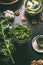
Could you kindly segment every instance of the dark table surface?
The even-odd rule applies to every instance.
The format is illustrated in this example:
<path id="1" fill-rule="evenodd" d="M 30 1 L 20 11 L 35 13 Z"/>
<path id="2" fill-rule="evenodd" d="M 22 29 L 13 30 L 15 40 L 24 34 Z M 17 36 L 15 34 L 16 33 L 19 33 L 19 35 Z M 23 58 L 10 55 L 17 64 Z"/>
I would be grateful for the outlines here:
<path id="1" fill-rule="evenodd" d="M 14 11 L 19 9 L 20 11 L 20 16 L 15 16 L 14 20 L 13 25 L 18 24 L 25 24 L 29 26 L 30 26 L 31 30 L 31 37 L 29 42 L 22 46 L 16 46 L 15 60 L 16 64 L 17 65 L 30 65 L 30 62 L 33 60 L 38 59 L 36 60 L 41 59 L 43 59 L 43 53 L 38 53 L 33 50 L 32 45 L 32 39 L 37 35 L 42 35 L 43 33 L 43 22 L 40 21 L 40 16 L 42 15 L 43 17 L 43 11 L 38 15 L 34 17 L 30 16 L 26 13 L 25 14 L 24 8 L 25 0 L 21 0 L 17 3 L 12 5 L 6 6 L 4 5 L 0 5 L 0 12 L 4 12 L 3 11 L 8 9 L 9 10 L 13 10 Z M 27 21 L 25 22 L 21 22 L 21 18 L 22 16 L 26 16 L 27 17 Z M 31 23 L 32 19 L 36 20 L 37 22 L 37 24 L 36 25 L 32 25 Z"/>

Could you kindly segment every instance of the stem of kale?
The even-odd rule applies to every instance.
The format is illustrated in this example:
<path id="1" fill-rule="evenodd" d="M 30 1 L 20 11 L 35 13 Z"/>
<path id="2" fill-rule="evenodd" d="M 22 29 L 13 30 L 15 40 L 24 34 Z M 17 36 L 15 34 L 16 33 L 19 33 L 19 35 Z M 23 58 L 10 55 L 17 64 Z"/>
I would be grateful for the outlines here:
<path id="1" fill-rule="evenodd" d="M 14 63 L 15 63 L 14 59 L 13 58 L 10 50 L 7 45 L 6 38 L 4 34 L 4 30 L 2 28 L 2 33 L 4 40 L 7 50 L 9 54 L 10 58 L 13 64 Z M 1 23 L 1 29 L 3 25 Z"/>

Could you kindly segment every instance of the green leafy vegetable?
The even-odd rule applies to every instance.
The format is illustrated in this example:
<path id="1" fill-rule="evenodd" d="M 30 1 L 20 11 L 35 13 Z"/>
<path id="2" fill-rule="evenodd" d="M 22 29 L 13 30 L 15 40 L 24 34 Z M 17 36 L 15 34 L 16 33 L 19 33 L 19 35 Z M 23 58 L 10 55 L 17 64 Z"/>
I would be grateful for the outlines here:
<path id="1" fill-rule="evenodd" d="M 1 60 L 6 61 L 6 62 L 11 60 L 12 63 L 15 63 L 14 58 L 13 58 L 13 53 L 14 51 L 13 50 L 15 50 L 14 45 L 13 44 L 11 44 L 11 33 L 10 30 L 9 30 L 10 28 L 9 28 L 11 26 L 9 25 L 9 20 L 6 18 L 5 17 L 0 17 L 0 55 L 3 56 L 1 57 Z M 8 37 L 8 36 L 10 36 Z M 7 33 L 6 33 L 7 32 Z M 10 34 L 9 33 L 10 33 Z M 8 34 L 9 34 L 9 35 Z"/>

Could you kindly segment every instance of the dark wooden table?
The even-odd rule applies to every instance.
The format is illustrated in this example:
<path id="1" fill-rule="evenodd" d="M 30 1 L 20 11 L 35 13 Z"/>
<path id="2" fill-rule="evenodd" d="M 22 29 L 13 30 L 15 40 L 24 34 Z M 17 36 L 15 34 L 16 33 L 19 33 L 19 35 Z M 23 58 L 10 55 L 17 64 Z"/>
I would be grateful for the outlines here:
<path id="1" fill-rule="evenodd" d="M 35 52 L 32 47 L 32 40 L 36 35 L 40 35 L 43 34 L 43 22 L 40 21 L 40 16 L 43 15 L 43 11 L 38 15 L 34 17 L 29 16 L 26 12 L 25 14 L 24 8 L 25 0 L 21 0 L 17 3 L 12 5 L 6 6 L 0 5 L 0 12 L 4 12 L 3 11 L 8 9 L 9 11 L 9 9 L 14 11 L 19 9 L 20 11 L 20 16 L 15 16 L 14 20 L 13 25 L 18 24 L 25 24 L 29 26 L 30 26 L 31 30 L 31 37 L 29 42 L 22 46 L 16 46 L 15 60 L 16 64 L 17 65 L 30 65 L 30 62 L 35 59 L 39 60 L 37 59 L 43 59 L 43 52 L 42 54 L 40 53 Z M 25 15 L 27 17 L 27 21 L 25 22 L 21 22 L 21 17 Z M 32 25 L 31 23 L 32 19 L 34 19 L 38 22 L 37 23 L 36 25 Z"/>

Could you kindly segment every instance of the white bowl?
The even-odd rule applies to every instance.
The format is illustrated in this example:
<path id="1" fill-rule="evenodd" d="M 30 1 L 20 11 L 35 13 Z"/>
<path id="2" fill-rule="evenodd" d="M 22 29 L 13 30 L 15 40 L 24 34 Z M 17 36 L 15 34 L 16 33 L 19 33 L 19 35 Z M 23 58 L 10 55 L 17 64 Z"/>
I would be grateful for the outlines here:
<path id="1" fill-rule="evenodd" d="M 39 45 L 38 45 L 36 40 L 39 38 L 43 38 L 43 35 L 38 35 L 34 37 L 32 41 L 32 46 L 35 51 L 41 53 L 43 53 L 43 48 L 40 48 Z"/>
<path id="2" fill-rule="evenodd" d="M 34 9 L 28 9 L 26 5 L 28 1 L 29 0 L 27 0 L 25 4 L 25 8 L 24 8 L 27 13 L 32 16 L 34 16 L 38 14 L 42 11 L 42 2 L 40 2 L 40 4 L 38 8 Z"/>

